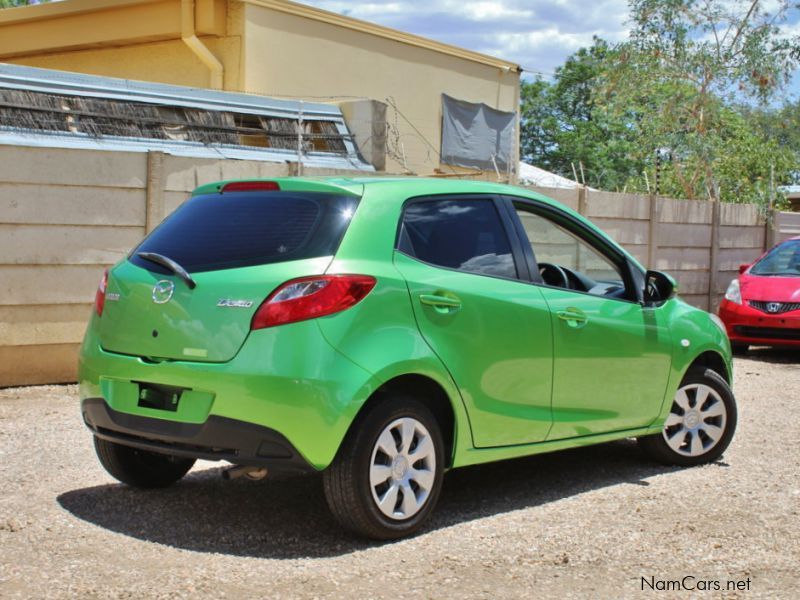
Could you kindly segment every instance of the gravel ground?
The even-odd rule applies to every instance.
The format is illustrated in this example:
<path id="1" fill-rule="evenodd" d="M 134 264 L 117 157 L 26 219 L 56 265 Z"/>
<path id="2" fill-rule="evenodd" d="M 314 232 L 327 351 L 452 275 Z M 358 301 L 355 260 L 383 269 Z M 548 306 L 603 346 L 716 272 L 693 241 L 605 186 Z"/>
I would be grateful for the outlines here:
<path id="1" fill-rule="evenodd" d="M 76 386 L 52 386 L 0 390 L 0 597 L 338 597 L 685 597 L 800 598 L 800 511 L 798 391 L 800 387 L 800 355 L 763 350 L 737 360 L 735 389 L 740 409 L 740 430 L 720 463 L 682 471 L 646 463 L 631 441 L 458 470 L 448 474 L 440 504 L 427 530 L 413 539 L 387 544 L 367 543 L 344 536 L 327 513 L 319 477 L 282 481 L 223 481 L 216 463 L 200 462 L 182 482 L 165 491 L 139 492 L 116 484 L 99 465 L 78 414 Z M 654 583 L 686 577 L 720 582 L 741 581 L 750 591 L 669 593 L 642 589 L 642 577 Z"/>

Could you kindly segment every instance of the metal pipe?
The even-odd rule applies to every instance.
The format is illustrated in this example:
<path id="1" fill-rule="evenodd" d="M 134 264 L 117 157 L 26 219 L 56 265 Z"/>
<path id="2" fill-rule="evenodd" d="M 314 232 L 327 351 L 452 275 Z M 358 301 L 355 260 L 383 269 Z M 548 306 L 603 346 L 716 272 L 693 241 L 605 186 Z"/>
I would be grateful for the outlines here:
<path id="1" fill-rule="evenodd" d="M 256 481 L 263 479 L 267 476 L 268 472 L 266 468 L 240 465 L 231 467 L 223 471 L 222 474 L 223 479 L 228 480 L 233 480 L 244 476 L 251 480 Z"/>
<path id="2" fill-rule="evenodd" d="M 196 9 L 194 0 L 182 0 L 181 9 L 181 39 L 190 49 L 208 68 L 210 72 L 210 85 L 212 89 L 223 89 L 224 77 L 224 65 L 214 55 L 209 49 L 196 35 L 195 24 Z"/>

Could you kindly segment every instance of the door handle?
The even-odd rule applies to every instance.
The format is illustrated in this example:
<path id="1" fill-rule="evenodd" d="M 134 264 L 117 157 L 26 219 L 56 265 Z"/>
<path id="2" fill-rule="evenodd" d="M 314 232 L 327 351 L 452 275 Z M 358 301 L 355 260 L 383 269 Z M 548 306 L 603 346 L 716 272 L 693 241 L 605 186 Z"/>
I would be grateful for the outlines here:
<path id="1" fill-rule="evenodd" d="M 579 309 L 575 308 L 568 308 L 562 311 L 558 311 L 557 315 L 561 320 L 565 321 L 568 326 L 574 328 L 579 328 L 584 326 L 588 321 L 587 315 Z"/>
<path id="2" fill-rule="evenodd" d="M 421 303 L 425 305 L 433 307 L 437 312 L 444 313 L 456 312 L 461 306 L 461 301 L 457 297 L 451 296 L 447 296 L 440 294 L 421 294 L 419 297 Z"/>

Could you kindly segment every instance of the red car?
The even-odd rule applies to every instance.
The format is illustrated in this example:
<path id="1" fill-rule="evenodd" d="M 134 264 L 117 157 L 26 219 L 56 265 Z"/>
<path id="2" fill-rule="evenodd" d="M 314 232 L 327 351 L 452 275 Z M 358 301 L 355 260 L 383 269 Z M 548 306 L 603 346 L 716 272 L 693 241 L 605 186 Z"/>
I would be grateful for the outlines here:
<path id="1" fill-rule="evenodd" d="M 734 350 L 745 352 L 749 345 L 761 345 L 800 348 L 800 237 L 795 237 L 776 245 L 751 265 L 741 265 L 739 276 L 731 282 L 719 307 L 719 315 L 725 325 Z"/>

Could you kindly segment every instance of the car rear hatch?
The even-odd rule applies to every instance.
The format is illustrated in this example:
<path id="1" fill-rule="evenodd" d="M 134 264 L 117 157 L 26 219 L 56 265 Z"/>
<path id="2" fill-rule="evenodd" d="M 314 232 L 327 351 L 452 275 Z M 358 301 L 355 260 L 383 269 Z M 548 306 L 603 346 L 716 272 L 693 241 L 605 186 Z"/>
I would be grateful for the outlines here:
<path id="1" fill-rule="evenodd" d="M 107 351 L 143 357 L 154 361 L 177 360 L 224 362 L 231 360 L 247 338 L 254 313 L 274 289 L 291 278 L 323 274 L 331 262 L 357 205 L 357 198 L 345 193 L 254 190 L 214 193 L 193 197 L 169 217 L 109 274 L 99 332 L 101 347 Z"/>

